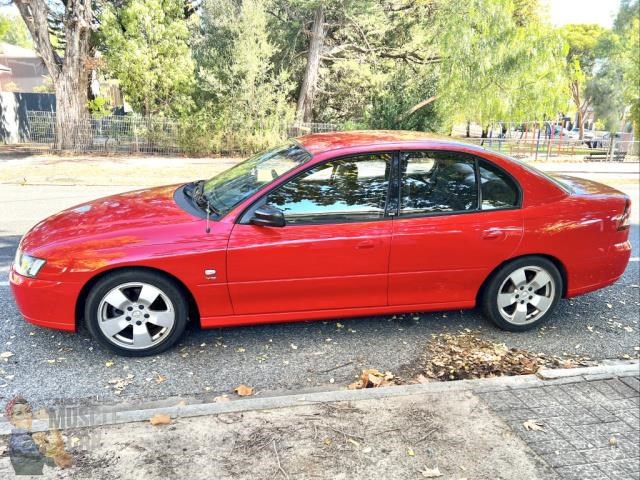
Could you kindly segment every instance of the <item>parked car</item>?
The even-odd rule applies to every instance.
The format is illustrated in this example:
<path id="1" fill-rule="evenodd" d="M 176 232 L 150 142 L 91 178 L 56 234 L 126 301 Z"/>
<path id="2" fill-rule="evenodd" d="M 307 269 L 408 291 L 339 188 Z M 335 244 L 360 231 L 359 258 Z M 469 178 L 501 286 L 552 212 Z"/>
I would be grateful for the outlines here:
<path id="1" fill-rule="evenodd" d="M 623 274 L 630 256 L 629 229 L 630 199 L 621 192 L 595 182 L 564 176 L 549 177 L 526 165 L 484 148 L 412 132 L 363 131 L 308 135 L 251 158 L 210 179 L 186 184 L 146 189 L 103 198 L 65 210 L 37 224 L 21 240 L 9 277 L 19 310 L 34 325 L 72 331 L 84 324 L 99 343 L 119 354 L 137 356 L 156 354 L 176 343 L 190 320 L 203 328 L 478 307 L 501 329 L 525 331 L 548 319 L 561 298 L 569 298 L 611 285 Z"/>
<path id="2" fill-rule="evenodd" d="M 556 137 L 560 137 L 569 138 L 570 136 L 570 132 L 567 128 L 556 125 L 553 129 L 553 136 Z"/>

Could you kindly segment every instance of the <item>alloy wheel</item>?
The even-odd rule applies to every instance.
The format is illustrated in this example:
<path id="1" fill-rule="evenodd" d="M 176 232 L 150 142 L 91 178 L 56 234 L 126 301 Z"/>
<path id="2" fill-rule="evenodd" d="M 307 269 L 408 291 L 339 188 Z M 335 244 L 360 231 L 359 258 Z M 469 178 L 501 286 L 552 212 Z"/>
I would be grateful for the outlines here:
<path id="1" fill-rule="evenodd" d="M 130 282 L 121 284 L 112 289 L 101 299 L 98 309 L 98 325 L 101 331 L 110 342 L 122 348 L 130 350 L 139 350 L 148 349 L 162 342 L 173 329 L 176 322 L 175 309 L 167 294 L 157 287 L 147 283 L 139 282 Z"/>
<path id="2" fill-rule="evenodd" d="M 499 312 L 503 319 L 514 325 L 525 325 L 534 322 L 544 315 L 553 304 L 556 286 L 552 277 L 545 269 L 538 266 L 526 266 L 517 269 L 510 274 L 501 285 L 498 291 L 497 300 Z"/>

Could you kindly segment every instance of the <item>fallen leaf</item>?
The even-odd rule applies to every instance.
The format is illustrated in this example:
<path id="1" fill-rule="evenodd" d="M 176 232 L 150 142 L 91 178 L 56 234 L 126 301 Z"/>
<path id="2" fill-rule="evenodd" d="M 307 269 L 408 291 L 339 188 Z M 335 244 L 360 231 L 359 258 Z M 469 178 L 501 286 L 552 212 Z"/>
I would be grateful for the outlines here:
<path id="1" fill-rule="evenodd" d="M 247 386 L 243 384 L 240 385 L 234 389 L 234 392 L 238 394 L 240 396 L 251 396 L 253 393 L 253 388 Z"/>
<path id="2" fill-rule="evenodd" d="M 293 344 L 290 345 L 290 346 L 293 350 L 297 350 L 298 348 L 298 346 Z"/>
<path id="3" fill-rule="evenodd" d="M 344 325 L 338 322 L 336 325 L 337 328 L 340 329 L 344 328 Z"/>
<path id="4" fill-rule="evenodd" d="M 610 436 L 609 443 L 610 447 L 617 448 L 618 444 L 618 442 L 617 438 L 612 436 L 611 438 Z"/>
<path id="5" fill-rule="evenodd" d="M 70 454 L 66 453 L 62 453 L 54 456 L 54 461 L 57 466 L 62 469 L 66 469 L 72 467 L 73 465 L 73 459 Z"/>
<path id="6" fill-rule="evenodd" d="M 349 438 L 348 441 L 349 442 L 353 444 L 354 446 L 358 447 L 360 446 L 359 442 L 358 442 L 355 440 L 351 438 Z"/>
<path id="7" fill-rule="evenodd" d="M 5 360 L 6 362 L 11 357 L 15 355 L 11 352 L 8 351 L 0 353 L 0 358 Z"/>
<path id="8" fill-rule="evenodd" d="M 523 427 L 528 431 L 545 431 L 543 427 L 545 426 L 541 423 L 534 420 L 528 420 L 524 422 L 523 423 Z"/>
<path id="9" fill-rule="evenodd" d="M 361 372 L 361 375 L 359 380 L 353 383 L 348 386 L 349 389 L 354 389 L 375 388 L 392 384 L 394 377 L 390 372 L 383 373 L 376 369 L 366 369 Z"/>
<path id="10" fill-rule="evenodd" d="M 413 449 L 412 448 L 408 448 L 407 451 L 407 455 L 412 457 L 415 456 L 415 453 Z"/>
<path id="11" fill-rule="evenodd" d="M 366 447 L 362 449 L 362 452 L 366 454 L 370 453 L 372 450 L 372 448 L 370 447 Z"/>
<path id="12" fill-rule="evenodd" d="M 171 418 L 169 415 L 163 414 L 156 414 L 150 418 L 150 423 L 155 426 L 158 425 L 163 425 L 170 424 L 171 422 Z"/>
<path id="13" fill-rule="evenodd" d="M 114 364 L 114 362 L 110 360 L 110 361 L 105 362 L 105 366 L 108 368 L 112 367 Z"/>
<path id="14" fill-rule="evenodd" d="M 246 348 L 240 347 L 236 349 L 236 352 L 239 353 L 243 353 L 247 350 L 244 349 Z"/>
<path id="15" fill-rule="evenodd" d="M 226 395 L 220 395 L 222 396 L 218 396 L 214 397 L 213 401 L 216 403 L 222 403 L 229 402 L 230 400 L 230 398 Z"/>
<path id="16" fill-rule="evenodd" d="M 432 469 L 428 468 L 424 468 L 426 469 L 420 471 L 420 472 L 424 478 L 434 478 L 441 477 L 442 475 L 438 467 L 436 467 Z"/>
<path id="17" fill-rule="evenodd" d="M 156 374 L 155 380 L 156 384 L 158 384 L 162 383 L 167 380 L 167 377 L 160 374 Z"/>

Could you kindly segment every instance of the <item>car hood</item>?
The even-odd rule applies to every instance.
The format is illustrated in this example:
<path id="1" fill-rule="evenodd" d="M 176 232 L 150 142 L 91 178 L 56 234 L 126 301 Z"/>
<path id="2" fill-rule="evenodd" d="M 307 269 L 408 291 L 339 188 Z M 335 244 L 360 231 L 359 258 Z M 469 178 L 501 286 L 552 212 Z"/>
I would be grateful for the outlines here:
<path id="1" fill-rule="evenodd" d="M 102 198 L 76 206 L 58 213 L 38 223 L 21 240 L 21 250 L 31 254 L 36 254 L 52 247 L 70 243 L 77 243 L 89 239 L 103 242 L 104 248 L 109 248 L 108 238 L 142 238 L 145 231 L 158 229 L 169 224 L 198 221 L 199 219 L 181 209 L 176 203 L 173 196 L 179 185 L 172 185 L 129 192 Z"/>

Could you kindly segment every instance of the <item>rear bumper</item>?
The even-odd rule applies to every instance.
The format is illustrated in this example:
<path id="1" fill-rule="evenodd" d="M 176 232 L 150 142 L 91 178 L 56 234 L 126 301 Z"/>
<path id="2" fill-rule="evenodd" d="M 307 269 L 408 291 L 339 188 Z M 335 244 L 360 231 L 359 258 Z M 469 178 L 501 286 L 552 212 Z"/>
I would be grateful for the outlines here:
<path id="1" fill-rule="evenodd" d="M 628 241 L 611 245 L 606 256 L 595 259 L 588 259 L 575 268 L 569 278 L 567 293 L 566 297 L 573 297 L 600 289 L 608 286 L 616 282 L 623 274 L 627 267 L 631 254 L 631 243 Z"/>
<path id="2" fill-rule="evenodd" d="M 82 286 L 75 283 L 59 282 L 26 277 L 22 276 L 11 270 L 9 276 L 10 284 L 16 303 L 21 314 L 28 322 L 38 326 L 61 330 L 76 331 L 75 310 L 76 302 Z"/>

